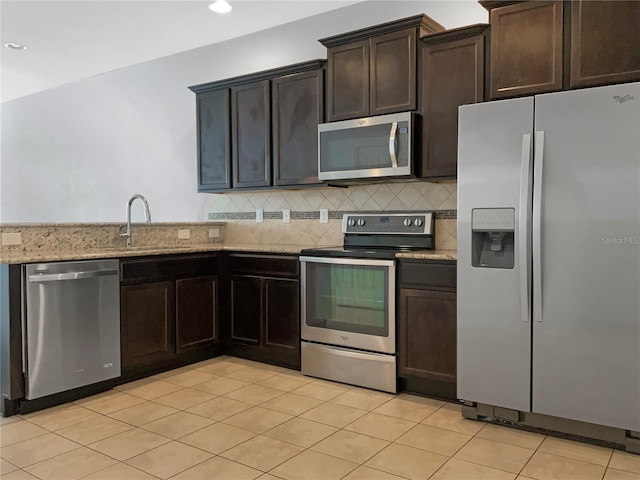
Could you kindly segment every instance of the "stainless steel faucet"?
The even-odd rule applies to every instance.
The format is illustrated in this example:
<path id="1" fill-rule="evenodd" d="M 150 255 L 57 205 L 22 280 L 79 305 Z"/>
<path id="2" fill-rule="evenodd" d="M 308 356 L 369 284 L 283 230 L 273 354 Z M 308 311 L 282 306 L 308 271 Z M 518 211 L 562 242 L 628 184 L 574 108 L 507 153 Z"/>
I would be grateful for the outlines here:
<path id="1" fill-rule="evenodd" d="M 146 222 L 151 222 L 151 217 L 148 203 L 144 196 L 140 194 L 134 194 L 129 200 L 127 206 L 126 216 L 127 224 L 127 229 L 125 233 L 120 234 L 121 237 L 127 237 L 126 246 L 129 247 L 131 246 L 131 208 L 132 204 L 135 199 L 139 199 L 143 202 Z"/>

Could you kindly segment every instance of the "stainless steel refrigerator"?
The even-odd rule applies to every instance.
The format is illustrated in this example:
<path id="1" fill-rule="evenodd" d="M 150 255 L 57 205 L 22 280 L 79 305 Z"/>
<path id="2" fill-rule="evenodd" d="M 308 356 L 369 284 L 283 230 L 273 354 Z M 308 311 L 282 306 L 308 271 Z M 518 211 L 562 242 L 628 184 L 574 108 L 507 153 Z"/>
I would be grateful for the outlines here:
<path id="1" fill-rule="evenodd" d="M 630 83 L 463 106 L 459 114 L 458 185 L 458 336 L 457 340 L 458 398 L 511 411 L 541 414 L 627 430 L 632 437 L 640 432 L 640 83 Z"/>

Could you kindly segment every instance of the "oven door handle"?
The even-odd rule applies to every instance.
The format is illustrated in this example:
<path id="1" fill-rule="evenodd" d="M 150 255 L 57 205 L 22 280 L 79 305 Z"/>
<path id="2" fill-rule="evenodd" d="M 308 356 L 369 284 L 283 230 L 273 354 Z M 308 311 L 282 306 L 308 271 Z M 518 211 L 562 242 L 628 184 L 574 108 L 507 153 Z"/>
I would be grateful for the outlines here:
<path id="1" fill-rule="evenodd" d="M 394 260 L 369 259 L 351 258 L 336 257 L 334 258 L 301 256 L 299 259 L 302 264 L 303 262 L 310 263 L 321 263 L 326 264 L 347 265 L 370 266 L 393 267 L 396 265 Z"/>

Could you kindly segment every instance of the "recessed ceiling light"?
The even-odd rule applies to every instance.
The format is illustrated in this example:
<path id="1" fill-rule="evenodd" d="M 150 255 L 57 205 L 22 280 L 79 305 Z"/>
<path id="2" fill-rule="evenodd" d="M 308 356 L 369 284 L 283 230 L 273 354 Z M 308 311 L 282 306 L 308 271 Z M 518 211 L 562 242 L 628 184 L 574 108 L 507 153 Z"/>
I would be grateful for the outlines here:
<path id="1" fill-rule="evenodd" d="M 215 2 L 209 5 L 209 9 L 214 12 L 216 13 L 220 13 L 222 14 L 230 12 L 232 9 L 231 5 L 225 0 L 216 0 Z"/>
<path id="2" fill-rule="evenodd" d="M 11 43 L 5 43 L 4 46 L 9 49 L 14 50 L 26 50 L 27 48 L 26 46 L 21 44 L 13 43 L 9 42 Z"/>

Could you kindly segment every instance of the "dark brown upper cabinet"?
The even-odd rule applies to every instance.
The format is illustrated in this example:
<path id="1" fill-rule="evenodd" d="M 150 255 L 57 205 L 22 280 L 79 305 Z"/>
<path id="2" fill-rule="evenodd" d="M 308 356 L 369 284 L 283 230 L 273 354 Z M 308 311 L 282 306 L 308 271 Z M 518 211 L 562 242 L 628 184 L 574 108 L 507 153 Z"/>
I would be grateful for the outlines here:
<path id="1" fill-rule="evenodd" d="M 488 24 L 479 24 L 428 35 L 421 39 L 419 65 L 421 79 L 420 106 L 422 117 L 422 150 L 420 170 L 420 177 L 436 180 L 457 177 L 458 106 L 476 103 L 484 101 L 485 46 L 488 42 Z"/>
<path id="2" fill-rule="evenodd" d="M 213 192 L 245 188 L 258 189 L 276 186 L 314 184 L 320 183 L 317 178 L 317 125 L 324 120 L 324 60 L 315 60 L 307 62 L 189 87 L 196 94 L 198 134 L 198 192 Z"/>
<path id="3" fill-rule="evenodd" d="M 319 40 L 327 49 L 328 66 L 327 85 L 328 109 L 328 121 L 335 121 L 405 111 L 415 110 L 417 106 L 417 41 L 421 36 L 443 30 L 442 26 L 426 15 L 419 15 Z"/>
<path id="4" fill-rule="evenodd" d="M 495 99 L 541 93 L 561 90 L 563 85 L 563 15 L 564 7 L 562 1 L 534 1 L 502 6 L 490 9 L 491 41 L 490 98 Z"/>
<path id="5" fill-rule="evenodd" d="M 203 192 L 209 190 L 227 189 L 231 187 L 230 138 L 230 96 L 229 89 L 219 89 L 197 96 L 198 163 L 198 191 Z"/>
<path id="6" fill-rule="evenodd" d="M 583 87 L 640 80 L 640 1 L 595 1 L 573 0 L 571 4 L 571 45 L 570 88 Z"/>
<path id="7" fill-rule="evenodd" d="M 320 68 L 311 71 L 278 77 L 272 80 L 272 121 L 273 185 L 295 185 L 319 183 L 317 157 L 318 153 L 318 124 L 324 122 L 324 69 Z"/>
<path id="8" fill-rule="evenodd" d="M 263 187 L 271 185 L 271 142 L 270 119 L 270 85 L 268 80 L 257 82 L 231 88 L 232 106 L 232 161 L 233 187 Z"/>
<path id="9" fill-rule="evenodd" d="M 481 5 L 490 10 L 491 41 L 490 98 L 495 99 L 640 80 L 640 1 L 593 1 L 589 0 L 535 1 L 480 0 Z"/>

